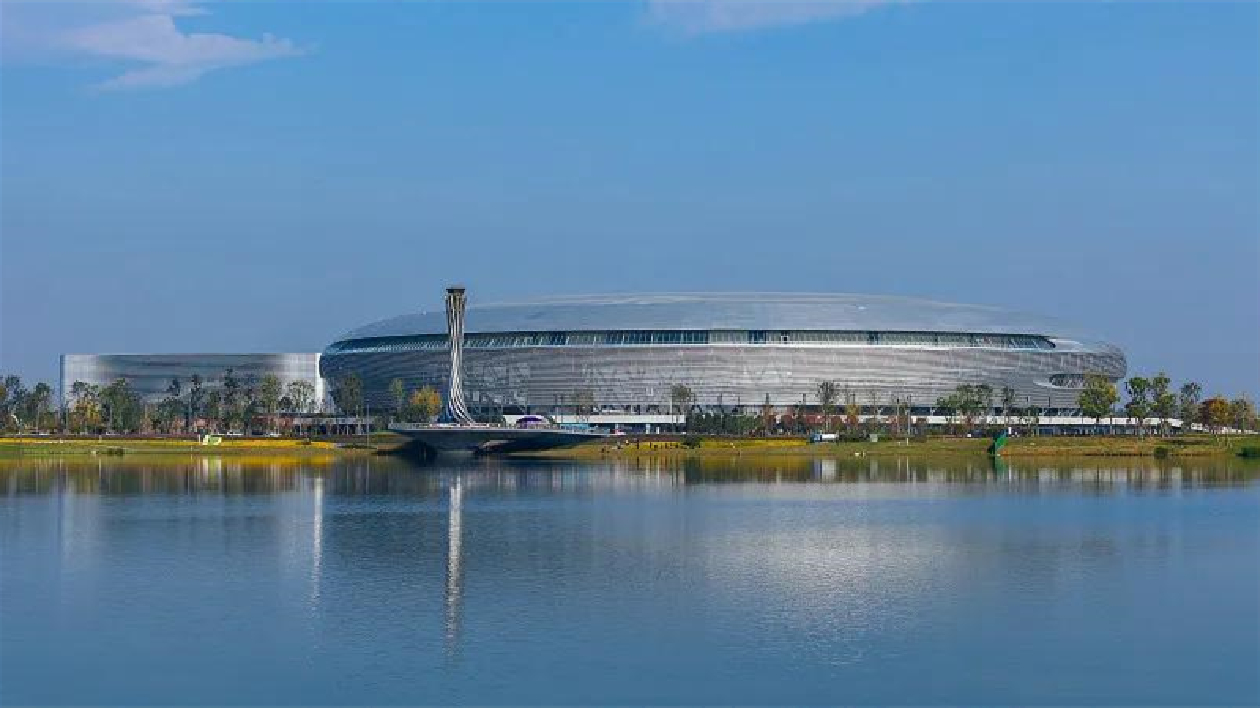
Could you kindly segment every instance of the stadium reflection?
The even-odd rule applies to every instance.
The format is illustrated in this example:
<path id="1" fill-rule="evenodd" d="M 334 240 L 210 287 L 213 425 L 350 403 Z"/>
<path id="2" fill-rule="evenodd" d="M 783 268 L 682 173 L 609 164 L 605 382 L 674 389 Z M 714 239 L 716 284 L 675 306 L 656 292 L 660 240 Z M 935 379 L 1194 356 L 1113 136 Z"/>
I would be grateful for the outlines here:
<path id="1" fill-rule="evenodd" d="M 1044 495 L 1061 493 L 1191 495 L 1199 488 L 1255 482 L 1260 465 L 1233 459 L 1163 461 L 1109 458 L 997 462 L 984 458 L 942 459 L 743 456 L 662 457 L 590 462 L 469 458 L 427 467 L 388 457 L 31 458 L 0 461 L 0 496 L 10 498 L 4 529 L 15 534 L 47 523 L 61 572 L 98 572 L 112 545 L 124 543 L 149 516 L 167 518 L 169 553 L 195 552 L 208 544 L 247 545 L 260 564 L 251 572 L 275 574 L 302 597 L 312 626 L 319 627 L 345 611 L 346 603 L 384 602 L 417 609 L 397 621 L 420 637 L 441 637 L 448 658 L 460 657 L 469 597 L 494 578 L 547 576 L 550 582 L 586 582 L 594 574 L 612 572 L 646 584 L 687 581 L 688 568 L 677 565 L 693 534 L 706 524 L 731 524 L 728 504 L 756 501 L 745 513 L 762 515 L 757 538 L 711 538 L 693 570 L 711 579 L 760 577 L 762 586 L 798 604 L 801 621 L 834 622 L 821 599 L 848 591 L 867 599 L 847 606 L 879 608 L 879 587 L 916 588 L 965 566 L 945 532 L 931 525 L 905 526 L 875 503 L 911 504 L 925 499 Z M 107 510 L 112 497 L 132 497 L 142 505 L 124 517 Z M 1105 544 L 1081 531 L 1081 549 L 1106 553 Z M 862 516 L 834 518 L 850 502 L 862 502 Z M 852 615 L 850 627 L 875 629 L 870 619 Z M 618 558 L 637 558 L 635 567 L 622 567 Z M 711 580 L 718 596 L 729 582 Z"/>

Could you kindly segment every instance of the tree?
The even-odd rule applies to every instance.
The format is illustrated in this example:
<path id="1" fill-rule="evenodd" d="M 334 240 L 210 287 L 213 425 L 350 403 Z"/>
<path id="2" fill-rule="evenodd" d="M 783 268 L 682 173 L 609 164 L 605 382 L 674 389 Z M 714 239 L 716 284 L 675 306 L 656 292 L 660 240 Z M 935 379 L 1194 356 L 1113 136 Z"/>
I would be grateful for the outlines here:
<path id="1" fill-rule="evenodd" d="M 970 386 L 963 385 L 958 388 L 961 404 L 960 409 L 965 416 L 968 427 L 972 426 L 977 418 L 983 416 L 986 409 L 986 397 L 991 398 L 991 389 L 988 385 Z"/>
<path id="2" fill-rule="evenodd" d="M 980 384 L 974 388 L 974 394 L 979 409 L 978 413 L 983 417 L 983 422 L 987 424 L 989 416 L 993 409 L 993 404 L 994 392 L 992 388 L 989 384 Z"/>
<path id="3" fill-rule="evenodd" d="M 1003 420 L 1005 425 L 1010 425 L 1010 413 L 1012 408 L 1014 408 L 1016 400 L 1016 390 L 1010 386 L 1004 386 L 1001 390 L 1000 398 L 1002 409 Z"/>
<path id="4" fill-rule="evenodd" d="M 179 400 L 182 396 L 182 383 L 178 377 L 173 377 L 169 383 L 166 390 L 168 396 Z"/>
<path id="5" fill-rule="evenodd" d="M 426 423 L 430 422 L 442 410 L 442 397 L 434 388 L 427 386 L 412 392 L 409 400 L 408 417 L 415 421 Z"/>
<path id="6" fill-rule="evenodd" d="M 72 428 L 77 428 L 80 433 L 85 433 L 98 428 L 102 419 L 99 401 L 99 387 L 80 381 L 76 381 L 71 386 L 70 393 L 74 401 L 72 405 Z"/>
<path id="7" fill-rule="evenodd" d="M 808 420 L 806 410 L 806 399 L 803 395 L 801 402 L 797 404 L 793 407 L 793 428 L 795 431 L 803 434 L 808 432 Z"/>
<path id="8" fill-rule="evenodd" d="M 233 424 L 241 417 L 240 411 L 244 407 L 242 386 L 241 382 L 236 376 L 233 368 L 229 367 L 224 372 L 220 394 L 219 417 L 221 429 L 231 432 Z"/>
<path id="9" fill-rule="evenodd" d="M 845 424 L 851 434 L 856 431 L 860 422 L 860 407 L 856 400 L 851 399 L 845 405 Z"/>
<path id="10" fill-rule="evenodd" d="M 1102 417 L 1110 417 L 1119 398 L 1114 383 L 1105 376 L 1098 374 L 1086 374 L 1085 381 L 1078 399 L 1078 404 L 1084 414 L 1095 419 L 1096 425 L 1100 425 Z"/>
<path id="11" fill-rule="evenodd" d="M 363 394 L 362 383 L 359 377 L 354 373 L 341 377 L 336 383 L 333 393 L 334 402 L 343 414 L 352 415 L 358 414 L 361 410 L 363 405 Z"/>
<path id="12" fill-rule="evenodd" d="M 0 427 L 8 427 L 11 426 L 20 431 L 22 424 L 20 417 L 27 394 L 19 376 L 10 375 L 4 378 L 2 383 L 5 393 L 2 402 L 3 406 L 0 413 L 3 417 Z"/>
<path id="13" fill-rule="evenodd" d="M 25 407 L 27 420 L 31 421 L 36 430 L 42 429 L 43 420 L 51 413 L 52 389 L 47 382 L 38 382 L 26 398 Z"/>
<path id="14" fill-rule="evenodd" d="M 688 430 L 695 433 L 712 434 L 746 434 L 758 426 L 758 417 L 751 415 L 746 415 L 738 411 L 720 410 L 714 411 L 703 411 L 693 412 L 688 418 Z"/>
<path id="15" fill-rule="evenodd" d="M 1256 426 L 1256 412 L 1254 406 L 1250 400 L 1245 397 L 1240 396 L 1232 401 L 1230 405 L 1230 418 L 1232 427 L 1238 430 L 1253 430 Z"/>
<path id="16" fill-rule="evenodd" d="M 684 384 L 678 383 L 670 386 L 670 397 L 672 409 L 685 415 L 689 409 L 694 400 L 694 394 L 691 388 Z"/>
<path id="17" fill-rule="evenodd" d="M 249 374 L 244 379 L 241 386 L 238 405 L 234 411 L 234 421 L 241 432 L 249 432 L 252 422 L 262 413 L 262 406 L 260 396 L 260 380 L 254 374 Z"/>
<path id="18" fill-rule="evenodd" d="M 832 430 L 832 416 L 834 407 L 838 397 L 838 388 L 834 381 L 826 380 L 819 383 L 816 396 L 817 395 L 823 417 L 824 429 L 828 431 Z"/>
<path id="19" fill-rule="evenodd" d="M 198 374 L 193 374 L 190 378 L 190 383 L 188 395 L 188 415 L 187 427 L 191 428 L 194 422 L 201 412 L 205 395 L 202 377 Z"/>
<path id="20" fill-rule="evenodd" d="M 139 430 L 142 424 L 143 408 L 138 396 L 134 392 L 125 378 L 119 378 L 99 391 L 99 399 L 102 406 L 107 432 L 129 432 Z"/>
<path id="21" fill-rule="evenodd" d="M 724 404 L 723 395 L 719 393 L 717 411 L 704 416 L 705 432 L 715 433 L 724 435 L 728 433 L 727 424 L 728 414 Z"/>
<path id="22" fill-rule="evenodd" d="M 1160 419 L 1161 434 L 1166 436 L 1168 432 L 1168 419 L 1174 416 L 1177 406 L 1177 398 L 1170 390 L 1171 380 L 1162 370 L 1151 379 L 1151 413 Z"/>
<path id="23" fill-rule="evenodd" d="M 300 414 L 305 414 L 310 412 L 314 399 L 315 388 L 312 382 L 305 380 L 296 380 L 289 383 L 287 387 L 287 396 L 291 402 L 291 407 L 290 412 Z"/>
<path id="24" fill-rule="evenodd" d="M 222 431 L 221 424 L 223 417 L 224 400 L 223 392 L 218 389 L 210 389 L 204 395 L 204 402 L 202 408 L 204 417 L 209 424 L 210 428 L 215 431 Z"/>
<path id="25" fill-rule="evenodd" d="M 949 419 L 951 428 L 954 428 L 958 422 L 956 418 L 959 412 L 959 399 L 956 392 L 939 398 L 936 403 L 936 408 Z M 956 433 L 956 430 L 950 431 Z"/>
<path id="26" fill-rule="evenodd" d="M 267 374 L 262 379 L 258 387 L 258 402 L 264 412 L 268 417 L 268 428 L 272 428 L 278 409 L 283 390 L 280 379 L 275 374 Z"/>
<path id="27" fill-rule="evenodd" d="M 591 389 L 585 388 L 576 390 L 573 394 L 572 398 L 575 415 L 583 416 L 588 415 L 594 411 L 596 404 L 594 393 Z"/>
<path id="28" fill-rule="evenodd" d="M 951 417 L 961 416 L 966 427 L 970 428 L 979 415 L 986 410 L 986 399 L 991 399 L 992 393 L 991 387 L 984 385 L 975 386 L 966 384 L 957 386 L 952 394 L 938 399 L 936 406 L 944 411 Z"/>
<path id="29" fill-rule="evenodd" d="M 1229 424 L 1231 413 L 1230 401 L 1220 396 L 1215 396 L 1206 400 L 1201 404 L 1200 419 L 1204 426 L 1211 432 L 1218 433 Z"/>
<path id="30" fill-rule="evenodd" d="M 253 389 L 247 389 L 251 393 L 243 398 L 242 404 L 237 410 L 237 416 L 236 420 L 239 425 L 239 429 L 243 432 L 248 432 L 252 430 L 252 422 L 258 418 L 263 412 L 261 404 L 257 396 L 253 394 Z"/>
<path id="31" fill-rule="evenodd" d="M 1179 404 L 1183 432 L 1192 431 L 1194 423 L 1199 422 L 1200 402 L 1202 391 L 1201 385 L 1196 382 L 1188 382 L 1182 385 L 1179 394 Z"/>
<path id="32" fill-rule="evenodd" d="M 869 389 L 868 394 L 871 414 L 868 418 L 867 423 L 867 433 L 876 432 L 879 430 L 879 426 L 881 422 L 882 410 L 880 403 L 878 392 L 874 389 Z"/>
<path id="33" fill-rule="evenodd" d="M 398 418 L 402 418 L 407 398 L 403 380 L 400 378 L 394 378 L 390 383 L 389 389 L 395 403 L 395 414 Z"/>
<path id="34" fill-rule="evenodd" d="M 1143 436 L 1145 432 L 1145 420 L 1150 412 L 1150 401 L 1149 397 L 1151 385 L 1149 379 L 1134 376 L 1126 382 L 1126 389 L 1130 400 L 1125 405 L 1125 413 L 1131 419 L 1136 420 L 1139 437 Z"/>
<path id="35" fill-rule="evenodd" d="M 759 414 L 761 427 L 765 435 L 769 436 L 772 433 L 774 425 L 774 410 L 771 404 L 769 394 L 766 394 Z"/>
<path id="36" fill-rule="evenodd" d="M 174 432 L 176 421 L 184 421 L 185 428 L 189 425 L 182 395 L 183 389 L 181 380 L 177 377 L 173 377 L 169 383 L 166 390 L 167 397 L 160 403 L 157 411 L 159 420 L 165 427 L 168 433 Z"/>
<path id="37" fill-rule="evenodd" d="M 185 407 L 183 402 L 180 398 L 169 395 L 158 404 L 156 413 L 159 426 L 167 433 L 173 433 L 179 421 L 183 420 L 185 412 Z"/>
<path id="38" fill-rule="evenodd" d="M 1023 411 L 1023 417 L 1028 429 L 1029 434 L 1034 437 L 1039 436 L 1040 424 L 1040 417 L 1043 412 L 1042 407 L 1030 399 L 1029 404 Z"/>

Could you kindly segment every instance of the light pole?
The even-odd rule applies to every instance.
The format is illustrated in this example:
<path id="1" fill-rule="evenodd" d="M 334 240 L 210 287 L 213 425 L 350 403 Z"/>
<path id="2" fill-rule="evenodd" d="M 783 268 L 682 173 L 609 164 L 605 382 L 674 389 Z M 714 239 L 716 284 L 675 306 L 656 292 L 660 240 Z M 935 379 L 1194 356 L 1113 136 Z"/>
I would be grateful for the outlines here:
<path id="1" fill-rule="evenodd" d="M 910 424 L 911 417 L 912 399 L 911 395 L 906 397 L 905 412 L 905 416 L 904 437 L 905 443 L 908 447 L 909 440 Z"/>

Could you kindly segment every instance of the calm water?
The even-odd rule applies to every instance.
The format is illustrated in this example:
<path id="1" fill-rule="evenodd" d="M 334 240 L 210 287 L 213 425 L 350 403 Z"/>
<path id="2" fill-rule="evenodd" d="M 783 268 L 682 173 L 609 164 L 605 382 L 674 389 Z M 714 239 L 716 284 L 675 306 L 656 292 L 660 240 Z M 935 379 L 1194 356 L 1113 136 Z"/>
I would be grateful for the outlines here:
<path id="1" fill-rule="evenodd" d="M 1113 461 L 990 467 L 987 462 L 940 464 L 851 460 L 706 460 L 703 465 L 468 461 L 425 467 L 388 459 L 133 458 L 0 462 L 0 703 L 545 703 L 1250 704 L 1260 702 L 1260 494 L 1256 468 L 1233 461 L 1185 466 Z"/>

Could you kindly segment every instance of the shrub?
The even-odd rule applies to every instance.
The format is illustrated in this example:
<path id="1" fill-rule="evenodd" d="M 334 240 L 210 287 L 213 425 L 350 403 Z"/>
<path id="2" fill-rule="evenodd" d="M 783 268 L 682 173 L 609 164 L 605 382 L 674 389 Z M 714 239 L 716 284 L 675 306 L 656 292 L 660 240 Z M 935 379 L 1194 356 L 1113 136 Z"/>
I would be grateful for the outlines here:
<path id="1" fill-rule="evenodd" d="M 1164 459 L 1169 457 L 1171 453 L 1171 448 L 1163 445 L 1155 446 L 1154 452 L 1154 456 L 1158 459 Z"/>
<path id="2" fill-rule="evenodd" d="M 687 435 L 683 440 L 682 443 L 684 447 L 693 449 L 701 447 L 703 440 L 700 436 Z"/>
<path id="3" fill-rule="evenodd" d="M 1254 458 L 1260 458 L 1260 445 L 1244 445 L 1238 453 L 1240 457 L 1256 459 Z"/>

